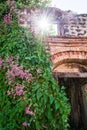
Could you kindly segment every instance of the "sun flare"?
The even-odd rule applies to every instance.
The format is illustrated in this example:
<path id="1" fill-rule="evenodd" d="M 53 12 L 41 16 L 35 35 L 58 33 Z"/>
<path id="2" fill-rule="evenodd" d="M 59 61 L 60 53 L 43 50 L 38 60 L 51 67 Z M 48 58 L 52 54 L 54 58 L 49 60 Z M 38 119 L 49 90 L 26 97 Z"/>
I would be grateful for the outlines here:
<path id="1" fill-rule="evenodd" d="M 37 23 L 38 29 L 43 33 L 45 33 L 49 31 L 50 27 L 51 24 L 49 19 L 47 18 L 49 17 L 43 16 L 42 16 Z"/>

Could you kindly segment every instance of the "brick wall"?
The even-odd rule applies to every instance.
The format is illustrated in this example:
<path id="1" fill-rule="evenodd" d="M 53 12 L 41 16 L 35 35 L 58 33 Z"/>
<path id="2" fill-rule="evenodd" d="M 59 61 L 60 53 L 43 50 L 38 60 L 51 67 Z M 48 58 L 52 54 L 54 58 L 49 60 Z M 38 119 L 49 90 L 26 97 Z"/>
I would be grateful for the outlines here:
<path id="1" fill-rule="evenodd" d="M 47 41 L 49 49 L 51 56 L 50 58 L 53 64 L 52 69 L 53 72 L 56 72 L 60 74 L 61 73 L 63 73 L 62 77 L 63 75 L 64 77 L 64 73 L 70 73 L 71 75 L 68 75 L 70 77 L 79 77 L 83 76 L 82 77 L 86 77 L 87 75 L 87 49 L 87 38 L 82 37 L 76 38 L 78 37 L 72 37 L 68 38 L 64 37 L 65 38 L 57 37 L 48 37 Z M 77 74 L 75 75 L 71 73 L 73 73 L 73 72 Z M 83 75 L 85 72 L 86 74 L 85 76 L 84 76 Z M 66 76 L 67 78 L 67 74 Z"/>
<path id="2" fill-rule="evenodd" d="M 64 31 L 65 34 L 63 35 L 68 36 L 76 37 L 74 36 L 81 37 L 86 37 L 87 35 L 87 14 L 80 14 L 82 15 L 77 15 L 73 18 L 75 19 L 70 19 L 70 21 L 64 25 L 65 33 Z"/>

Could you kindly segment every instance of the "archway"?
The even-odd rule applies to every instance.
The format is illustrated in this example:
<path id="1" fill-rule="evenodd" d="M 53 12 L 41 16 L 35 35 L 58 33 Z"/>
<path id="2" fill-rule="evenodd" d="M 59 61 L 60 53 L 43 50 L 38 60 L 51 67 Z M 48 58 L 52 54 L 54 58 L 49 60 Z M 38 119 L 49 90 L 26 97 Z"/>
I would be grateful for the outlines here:
<path id="1" fill-rule="evenodd" d="M 85 84 L 83 85 L 80 84 L 86 81 L 86 79 L 80 78 L 59 78 L 59 82 L 60 86 L 64 85 L 65 86 L 67 95 L 69 99 L 70 105 L 71 103 L 71 108 L 70 121 L 70 125 L 71 129 L 69 130 L 84 130 L 86 128 L 87 130 L 87 108 L 86 101 L 84 96 L 85 94 L 85 89 L 84 91 L 85 87 L 84 89 Z M 87 83 L 86 86 L 87 88 Z"/>
<path id="2" fill-rule="evenodd" d="M 87 110 L 86 99 L 85 97 L 87 93 L 87 85 L 86 81 L 87 75 L 87 64 L 85 59 L 76 59 L 70 58 L 72 59 L 64 59 L 57 63 L 53 66 L 53 71 L 56 75 L 58 79 L 60 86 L 64 85 L 66 89 L 66 92 L 70 102 L 71 106 L 70 123 L 72 129 L 79 130 L 81 129 L 82 130 L 81 128 L 87 128 Z"/>
<path id="3" fill-rule="evenodd" d="M 83 89 L 85 84 L 83 84 L 87 79 L 87 37 L 50 37 L 47 39 L 48 51 L 49 51 L 51 55 L 50 58 L 53 64 L 52 68 L 52 72 L 54 73 L 56 80 L 58 80 L 58 81 L 60 85 L 64 85 L 66 89 L 67 95 L 69 97 L 71 105 L 71 113 L 70 117 L 71 125 L 73 128 L 75 125 L 75 129 L 74 130 L 80 130 L 81 127 L 86 127 L 87 130 L 87 121 L 86 123 L 87 117 L 85 116 L 86 114 L 86 102 L 84 98 L 84 89 Z M 74 129 L 70 129 L 72 130 Z"/>

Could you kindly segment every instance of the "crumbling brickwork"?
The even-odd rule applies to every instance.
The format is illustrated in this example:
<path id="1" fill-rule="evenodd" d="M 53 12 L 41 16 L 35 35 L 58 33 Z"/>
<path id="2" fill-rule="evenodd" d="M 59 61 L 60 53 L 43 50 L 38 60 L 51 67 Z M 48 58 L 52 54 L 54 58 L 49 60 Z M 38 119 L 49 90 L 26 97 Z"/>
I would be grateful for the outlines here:
<path id="1" fill-rule="evenodd" d="M 41 9 L 43 10 L 37 9 L 33 9 L 31 10 L 27 8 L 25 9 L 20 10 L 18 14 L 19 20 L 19 24 L 27 28 L 32 30 L 32 32 L 36 33 L 38 32 L 38 28 L 36 23 L 39 19 L 40 16 L 44 14 L 45 15 L 48 17 L 49 17 L 50 21 L 51 21 L 52 25 L 55 24 L 57 25 L 57 28 L 58 36 L 65 37 L 86 37 L 87 35 L 87 14 L 79 14 L 81 15 L 74 14 L 70 11 L 63 11 L 59 9 L 55 8 L 53 8 L 49 7 L 51 8 Z"/>
<path id="2" fill-rule="evenodd" d="M 52 69 L 52 71 L 57 73 L 59 76 L 64 77 L 87 77 L 87 38 L 82 37 L 84 38 L 78 37 L 80 38 L 74 37 L 75 38 L 71 37 L 70 38 L 68 37 L 62 37 L 64 38 L 58 37 L 50 37 L 47 39 L 48 43 L 49 50 L 51 54 L 51 57 L 50 57 L 53 64 Z"/>
<path id="3" fill-rule="evenodd" d="M 64 25 L 65 34 L 64 35 L 69 37 L 73 36 L 71 37 L 77 37 L 75 36 L 80 37 L 86 37 L 87 35 L 87 14 L 80 14 L 82 15 L 77 15 L 72 19 L 70 19 L 70 21 Z"/>
<path id="4" fill-rule="evenodd" d="M 42 10 L 38 9 L 32 9 L 34 10 L 26 9 L 20 10 L 18 14 L 19 14 L 19 24 L 30 29 L 31 29 L 32 32 L 36 34 L 38 32 L 38 28 L 36 23 L 39 19 L 37 18 L 41 16 L 41 15 L 45 15 L 50 18 L 52 24 L 57 24 L 58 30 L 58 35 L 54 37 L 55 36 L 48 37 L 47 42 L 47 46 L 46 48 L 50 51 L 51 55 L 51 60 L 53 64 L 52 71 L 60 74 L 62 72 L 64 77 L 64 73 L 65 73 L 69 76 L 68 72 L 69 72 L 71 77 L 72 77 L 72 73 L 73 75 L 73 77 L 77 76 L 78 77 L 85 77 L 87 76 L 86 71 L 87 73 L 87 37 L 87 16 L 86 14 L 82 14 L 80 15 L 74 14 L 70 11 L 61 11 L 60 9 L 54 8 L 47 8 Z M 76 73 L 74 74 L 73 74 L 74 71 Z"/>

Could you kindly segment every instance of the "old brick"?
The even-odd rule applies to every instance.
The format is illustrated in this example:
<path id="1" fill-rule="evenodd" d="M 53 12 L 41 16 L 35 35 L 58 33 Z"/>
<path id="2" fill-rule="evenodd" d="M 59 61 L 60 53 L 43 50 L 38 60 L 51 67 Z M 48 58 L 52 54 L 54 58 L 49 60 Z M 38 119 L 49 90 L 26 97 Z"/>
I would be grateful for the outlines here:
<path id="1" fill-rule="evenodd" d="M 82 30 L 80 29 L 76 29 L 77 32 L 80 32 Z"/>
<path id="2" fill-rule="evenodd" d="M 80 25 L 85 25 L 85 22 L 79 22 Z"/>
<path id="3" fill-rule="evenodd" d="M 86 34 L 87 32 L 86 30 L 84 30 L 84 34 Z"/>
<path id="4" fill-rule="evenodd" d="M 70 32 L 73 34 L 75 34 L 75 32 Z"/>
<path id="5" fill-rule="evenodd" d="M 86 28 L 86 25 L 83 25 L 80 27 L 85 28 Z"/>
<path id="6" fill-rule="evenodd" d="M 86 21 L 86 19 L 84 18 L 81 20 Z"/>

